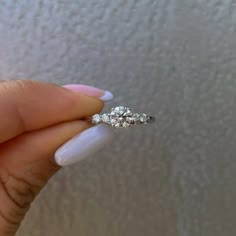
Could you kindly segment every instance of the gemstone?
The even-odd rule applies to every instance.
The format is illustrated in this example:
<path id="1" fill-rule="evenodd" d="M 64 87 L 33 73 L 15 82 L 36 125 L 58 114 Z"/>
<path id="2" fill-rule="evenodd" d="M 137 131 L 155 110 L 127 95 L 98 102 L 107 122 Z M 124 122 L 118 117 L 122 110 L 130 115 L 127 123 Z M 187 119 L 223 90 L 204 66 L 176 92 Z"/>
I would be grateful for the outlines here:
<path id="1" fill-rule="evenodd" d="M 127 122 L 124 122 L 123 125 L 124 128 L 126 128 L 130 126 L 131 125 Z"/>
<path id="2" fill-rule="evenodd" d="M 106 123 L 110 124 L 111 122 L 110 118 L 108 114 L 103 114 L 102 117 L 102 121 Z"/>
<path id="3" fill-rule="evenodd" d="M 126 122 L 116 122 L 111 125 L 115 127 L 118 128 L 126 128 L 130 126 L 130 124 L 129 123 L 125 121 Z"/>
<path id="4" fill-rule="evenodd" d="M 125 108 L 125 110 L 124 115 L 128 116 L 131 115 L 131 110 L 129 108 Z"/>
<path id="5" fill-rule="evenodd" d="M 92 119 L 92 123 L 97 124 L 99 124 L 101 122 L 101 118 L 99 114 L 97 114 L 93 116 Z"/>
<path id="6" fill-rule="evenodd" d="M 131 113 L 130 109 L 123 106 L 119 106 L 114 108 L 113 108 L 110 114 L 110 122 L 112 125 L 113 126 L 119 128 L 124 128 L 130 126 L 130 124 L 127 119 L 131 114 Z"/>
<path id="7" fill-rule="evenodd" d="M 112 111 L 116 113 L 117 114 L 121 115 L 125 112 L 126 108 L 123 106 L 117 106 L 119 107 L 115 107 Z"/>
<path id="8" fill-rule="evenodd" d="M 142 123 L 146 123 L 148 120 L 148 116 L 147 115 L 143 113 L 144 114 L 140 115 L 140 120 Z"/>
<path id="9" fill-rule="evenodd" d="M 113 126 L 117 128 L 121 128 L 121 124 L 119 123 L 114 123 Z"/>
<path id="10" fill-rule="evenodd" d="M 113 126 L 114 125 L 116 124 L 116 119 L 112 118 L 111 117 L 110 122 Z"/>
<path id="11" fill-rule="evenodd" d="M 132 116 L 127 117 L 127 119 L 126 120 L 130 123 L 134 124 L 135 123 L 139 123 L 140 116 L 138 116 L 140 115 L 136 113 L 134 114 L 130 115 Z"/>

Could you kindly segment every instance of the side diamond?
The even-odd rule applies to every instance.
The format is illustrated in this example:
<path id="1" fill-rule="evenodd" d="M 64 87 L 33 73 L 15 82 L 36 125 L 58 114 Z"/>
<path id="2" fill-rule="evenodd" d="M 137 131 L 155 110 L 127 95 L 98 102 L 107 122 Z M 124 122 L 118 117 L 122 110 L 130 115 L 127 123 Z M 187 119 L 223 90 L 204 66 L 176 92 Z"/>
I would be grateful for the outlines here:
<path id="1" fill-rule="evenodd" d="M 99 124 L 101 122 L 101 118 L 99 114 L 95 114 L 97 115 L 93 115 L 92 119 L 92 123 L 97 124 Z"/>
<path id="2" fill-rule="evenodd" d="M 130 126 L 131 125 L 127 122 L 119 123 L 120 122 L 115 122 L 111 125 L 117 128 L 126 128 Z"/>
<path id="3" fill-rule="evenodd" d="M 146 123 L 148 120 L 148 116 L 147 115 L 143 113 L 144 114 L 140 115 L 140 120 L 142 123 Z"/>
<path id="4" fill-rule="evenodd" d="M 106 123 L 110 124 L 111 122 L 110 118 L 108 114 L 103 114 L 102 116 L 102 120 L 105 124 Z"/>
<path id="5" fill-rule="evenodd" d="M 123 128 L 126 128 L 130 126 L 130 124 L 128 122 L 124 122 L 123 124 Z"/>
<path id="6" fill-rule="evenodd" d="M 133 114 L 130 116 L 126 118 L 127 122 L 131 123 L 132 124 L 140 123 L 140 118 L 139 114 L 135 113 L 136 114 Z"/>

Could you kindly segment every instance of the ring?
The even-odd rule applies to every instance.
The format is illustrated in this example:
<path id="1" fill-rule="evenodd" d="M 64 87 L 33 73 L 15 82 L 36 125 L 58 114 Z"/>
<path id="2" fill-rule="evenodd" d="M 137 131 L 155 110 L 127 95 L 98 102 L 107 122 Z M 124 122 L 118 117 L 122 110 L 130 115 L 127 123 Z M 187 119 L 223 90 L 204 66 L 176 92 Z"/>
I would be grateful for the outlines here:
<path id="1" fill-rule="evenodd" d="M 122 106 L 117 106 L 119 107 L 112 108 L 110 113 L 98 114 L 96 114 L 92 116 L 92 123 L 94 124 L 98 124 L 102 123 L 105 124 L 113 126 L 111 127 L 121 128 L 125 128 L 129 127 L 133 125 L 138 125 L 152 123 L 155 119 L 155 118 L 144 113 L 140 114 L 131 112 L 130 108 L 129 108 Z"/>

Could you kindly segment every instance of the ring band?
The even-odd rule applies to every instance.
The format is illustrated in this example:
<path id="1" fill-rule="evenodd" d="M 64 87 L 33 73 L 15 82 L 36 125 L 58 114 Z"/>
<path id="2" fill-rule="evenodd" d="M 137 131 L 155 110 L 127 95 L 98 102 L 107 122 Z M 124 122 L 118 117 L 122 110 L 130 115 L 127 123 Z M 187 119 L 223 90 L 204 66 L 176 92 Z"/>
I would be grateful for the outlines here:
<path id="1" fill-rule="evenodd" d="M 95 124 L 99 124 L 101 123 L 109 125 L 113 127 L 120 128 L 126 128 L 135 125 L 147 124 L 151 123 L 155 121 L 155 118 L 144 113 L 140 114 L 131 112 L 130 108 L 129 108 L 122 106 L 117 106 L 119 107 L 112 108 L 110 113 L 98 114 L 93 115 L 92 118 L 92 123 Z"/>

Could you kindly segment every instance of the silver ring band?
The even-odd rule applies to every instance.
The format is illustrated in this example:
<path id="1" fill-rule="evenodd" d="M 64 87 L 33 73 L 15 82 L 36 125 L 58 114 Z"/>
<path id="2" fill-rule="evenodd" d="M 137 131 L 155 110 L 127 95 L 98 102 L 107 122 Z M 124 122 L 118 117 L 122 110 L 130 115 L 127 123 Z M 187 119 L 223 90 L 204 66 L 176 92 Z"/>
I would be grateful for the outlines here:
<path id="1" fill-rule="evenodd" d="M 98 114 L 96 114 L 92 116 L 92 123 L 94 124 L 98 124 L 102 123 L 105 124 L 113 126 L 111 127 L 122 128 L 126 128 L 135 125 L 147 124 L 151 123 L 155 121 L 155 118 L 144 113 L 140 114 L 136 113 L 132 113 L 130 109 L 126 107 L 122 106 L 119 106 L 112 109 L 110 113 Z"/>

